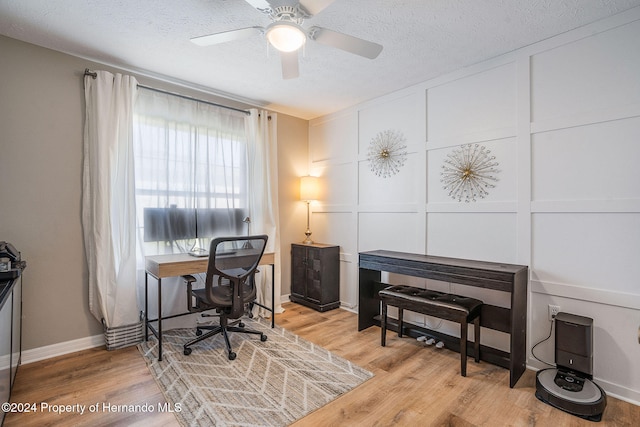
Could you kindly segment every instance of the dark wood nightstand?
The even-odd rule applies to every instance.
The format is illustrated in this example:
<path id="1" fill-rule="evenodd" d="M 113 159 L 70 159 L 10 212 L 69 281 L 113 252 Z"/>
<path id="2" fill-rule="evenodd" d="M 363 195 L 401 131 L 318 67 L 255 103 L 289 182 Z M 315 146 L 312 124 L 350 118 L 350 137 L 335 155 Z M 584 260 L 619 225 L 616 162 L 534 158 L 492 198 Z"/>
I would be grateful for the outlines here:
<path id="1" fill-rule="evenodd" d="M 316 243 L 311 244 L 293 243 L 291 250 L 292 257 L 291 290 L 290 300 L 323 312 L 340 307 L 340 281 L 339 246 Z"/>

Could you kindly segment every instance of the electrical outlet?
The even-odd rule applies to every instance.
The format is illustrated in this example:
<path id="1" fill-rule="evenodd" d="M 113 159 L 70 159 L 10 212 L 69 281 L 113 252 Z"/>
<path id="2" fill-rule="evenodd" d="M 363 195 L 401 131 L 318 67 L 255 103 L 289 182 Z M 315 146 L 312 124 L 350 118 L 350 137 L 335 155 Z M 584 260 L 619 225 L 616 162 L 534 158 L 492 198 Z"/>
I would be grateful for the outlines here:
<path id="1" fill-rule="evenodd" d="M 560 311 L 560 307 L 559 305 L 555 305 L 549 304 L 548 307 L 548 316 L 550 321 L 553 320 Z"/>

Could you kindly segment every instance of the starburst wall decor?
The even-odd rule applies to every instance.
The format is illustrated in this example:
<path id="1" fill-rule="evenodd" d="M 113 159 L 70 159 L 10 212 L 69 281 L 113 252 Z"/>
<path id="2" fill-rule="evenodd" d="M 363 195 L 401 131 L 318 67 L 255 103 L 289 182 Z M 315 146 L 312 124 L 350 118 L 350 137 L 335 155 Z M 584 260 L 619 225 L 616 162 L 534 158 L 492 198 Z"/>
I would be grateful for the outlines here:
<path id="1" fill-rule="evenodd" d="M 492 182 L 497 182 L 497 167 L 499 163 L 495 160 L 495 156 L 488 156 L 491 152 L 484 147 L 477 144 L 465 144 L 448 154 L 442 166 L 441 181 L 445 190 L 449 191 L 448 195 L 457 201 L 475 202 L 477 198 L 483 198 L 489 194 L 487 189 L 496 187 Z"/>
<path id="2" fill-rule="evenodd" d="M 393 130 L 385 130 L 377 134 L 371 141 L 368 149 L 367 158 L 370 163 L 370 168 L 372 172 L 381 177 L 386 178 L 396 174 L 405 163 L 407 156 L 405 138 L 400 132 Z"/>

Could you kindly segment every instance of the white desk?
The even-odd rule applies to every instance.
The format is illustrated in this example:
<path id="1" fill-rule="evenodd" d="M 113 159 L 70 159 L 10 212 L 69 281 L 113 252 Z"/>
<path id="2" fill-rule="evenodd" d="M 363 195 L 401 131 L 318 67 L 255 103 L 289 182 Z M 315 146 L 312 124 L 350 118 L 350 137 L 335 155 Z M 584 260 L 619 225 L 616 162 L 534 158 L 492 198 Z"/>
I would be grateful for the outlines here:
<path id="1" fill-rule="evenodd" d="M 192 313 L 188 312 L 162 318 L 162 306 L 161 283 L 163 278 L 197 274 L 206 272 L 208 267 L 209 257 L 194 257 L 185 253 L 180 254 L 172 254 L 149 256 L 145 257 L 145 341 L 148 341 L 148 331 L 151 330 L 158 340 L 158 360 L 162 361 L 162 320 L 185 315 Z M 272 329 L 275 325 L 274 306 L 275 308 L 274 283 L 275 276 L 274 271 L 275 256 L 274 253 L 264 253 L 258 265 L 271 265 L 271 284 L 272 288 L 271 297 L 271 308 L 258 303 L 255 304 L 271 312 L 271 323 Z M 149 274 L 157 280 L 158 312 L 158 319 L 148 319 L 148 278 Z M 157 329 L 152 326 L 150 322 L 157 322 Z M 241 255 L 239 254 L 229 255 L 230 259 Z"/>

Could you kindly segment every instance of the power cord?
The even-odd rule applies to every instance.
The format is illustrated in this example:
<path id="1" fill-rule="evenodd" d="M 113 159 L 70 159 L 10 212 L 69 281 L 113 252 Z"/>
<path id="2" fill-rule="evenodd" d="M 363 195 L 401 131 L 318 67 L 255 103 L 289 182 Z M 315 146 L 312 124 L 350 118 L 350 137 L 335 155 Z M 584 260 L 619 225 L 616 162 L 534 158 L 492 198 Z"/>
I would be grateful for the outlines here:
<path id="1" fill-rule="evenodd" d="M 534 345 L 531 350 L 531 353 L 534 358 L 540 362 L 549 366 L 554 367 L 557 365 L 553 364 L 552 364 L 542 360 L 535 355 L 534 351 L 537 346 L 542 343 L 550 339 L 555 321 L 555 314 L 550 322 L 551 323 L 549 335 L 545 338 Z"/>

